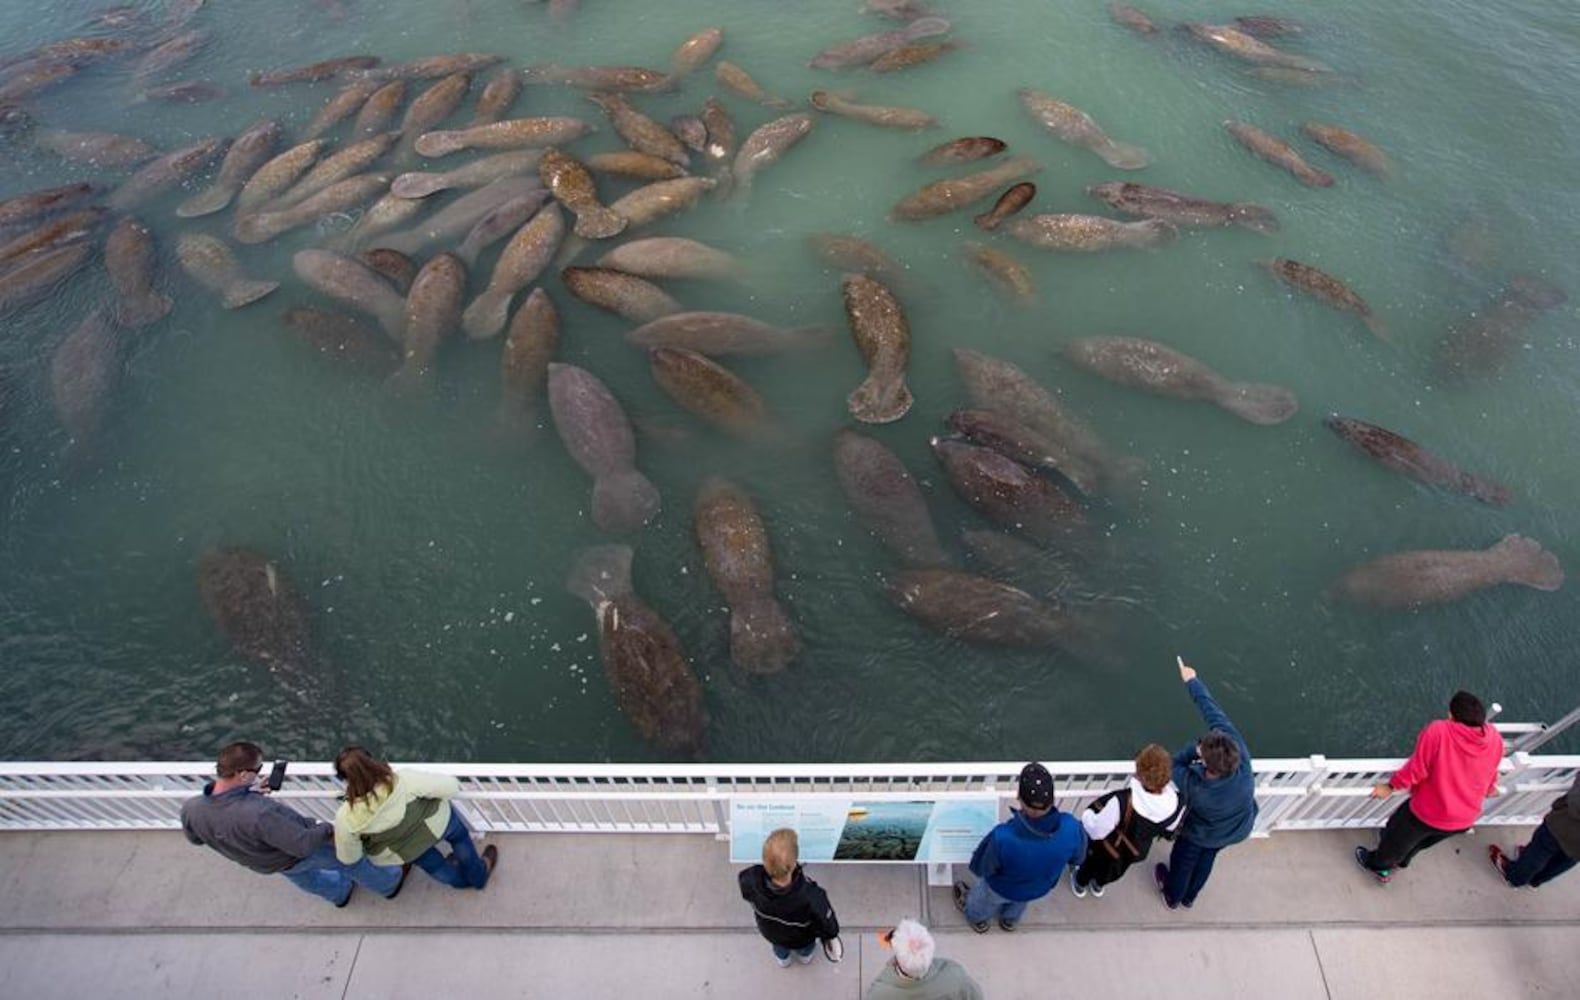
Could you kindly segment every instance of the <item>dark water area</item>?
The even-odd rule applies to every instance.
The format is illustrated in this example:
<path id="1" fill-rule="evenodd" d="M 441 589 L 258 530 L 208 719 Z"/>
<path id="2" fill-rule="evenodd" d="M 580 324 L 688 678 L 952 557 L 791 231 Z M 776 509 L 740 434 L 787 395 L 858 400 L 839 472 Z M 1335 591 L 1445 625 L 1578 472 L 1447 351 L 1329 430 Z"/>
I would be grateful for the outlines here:
<path id="1" fill-rule="evenodd" d="M 342 239 L 372 198 L 255 245 L 235 239 L 236 210 L 184 219 L 175 210 L 214 179 L 214 165 L 129 209 L 154 239 L 154 289 L 174 302 L 168 316 L 117 337 L 101 435 L 82 449 L 57 411 L 61 373 L 93 374 L 72 334 L 114 295 L 101 255 L 30 304 L 0 312 L 0 758 L 200 759 L 239 736 L 296 759 L 322 759 L 353 740 L 397 759 L 573 762 L 672 760 L 623 714 L 598 652 L 598 619 L 564 583 L 580 552 L 613 541 L 634 547 L 633 588 L 672 628 L 707 709 L 704 758 L 745 762 L 1126 758 L 1143 742 L 1183 743 L 1200 728 L 1173 667 L 1179 653 L 1195 664 L 1261 756 L 1395 754 L 1460 686 L 1502 703 L 1507 720 L 1555 719 L 1580 701 L 1577 590 L 1502 585 L 1412 611 L 1348 606 L 1324 595 L 1351 568 L 1405 550 L 1486 550 L 1511 533 L 1533 538 L 1564 567 L 1576 565 L 1580 380 L 1574 299 L 1532 310 L 1498 369 L 1452 383 L 1436 367 L 1448 332 L 1483 317 L 1519 274 L 1575 295 L 1580 52 L 1569 7 L 1549 1 L 1512 10 L 1459 3 L 1269 5 L 1306 30 L 1267 43 L 1332 68 L 1331 79 L 1278 82 L 1174 28 L 1253 12 L 1199 0 L 1147 9 L 1164 30 L 1145 36 L 1113 21 L 1103 4 L 930 2 L 959 47 L 898 73 L 808 67 L 831 44 L 901 26 L 848 0 L 528 3 L 210 0 L 207 4 L 138 2 L 104 20 L 95 2 L 0 9 L 0 103 L 20 108 L 0 140 L 0 199 L 84 180 L 113 191 L 137 168 L 74 163 L 47 149 L 48 130 L 119 133 L 164 151 L 275 119 L 284 151 L 347 79 L 252 88 L 247 75 L 364 53 L 390 64 L 453 52 L 494 53 L 507 67 L 625 65 L 668 71 L 675 47 L 709 25 L 723 29 L 720 51 L 672 89 L 627 97 L 661 124 L 719 98 L 742 137 L 781 114 L 726 90 L 714 70 L 727 59 L 804 110 L 814 89 L 932 114 L 936 128 L 889 129 L 818 111 L 811 133 L 756 176 L 749 199 L 713 197 L 618 238 L 687 236 L 734 256 L 736 278 L 658 281 L 685 309 L 735 311 L 787 329 L 820 328 L 822 345 L 794 353 L 718 359 L 760 394 L 781 431 L 768 441 L 738 442 L 676 404 L 625 336 L 635 324 L 575 299 L 552 266 L 538 279 L 563 322 L 556 360 L 594 372 L 638 424 L 637 465 L 659 490 L 663 508 L 645 528 L 609 533 L 591 521 L 591 484 L 543 412 L 534 435 L 497 432 L 503 336 L 445 341 L 427 402 L 328 364 L 281 323 L 290 307 L 340 307 L 295 276 L 292 255 Z M 992 524 L 954 491 L 929 442 L 968 401 L 954 350 L 972 350 L 1015 364 L 1142 470 L 1131 495 L 1088 500 L 1066 601 L 1101 624 L 1090 643 L 1003 649 L 937 632 L 889 599 L 900 563 L 855 514 L 834 473 L 834 435 L 850 427 L 889 448 L 914 475 L 949 562 L 970 567 L 960 535 Z M 1054 253 L 972 225 L 993 197 L 933 219 L 894 221 L 894 204 L 927 183 L 1020 155 L 1040 163 L 1031 213 L 1118 215 L 1084 189 L 1127 180 L 1272 210 L 1279 231 L 1186 227 L 1160 248 Z M 729 609 L 705 567 L 692 516 L 700 487 L 720 475 L 750 495 L 768 531 L 776 591 L 802 646 L 782 672 L 754 675 L 731 662 Z M 909 320 L 911 410 L 891 424 L 859 424 L 846 402 L 868 370 L 847 326 L 839 270 L 808 249 L 819 232 L 861 236 L 898 262 L 887 283 Z M 202 600 L 199 558 L 224 545 L 262 552 L 305 608 L 311 667 L 271 671 L 229 642 Z M 1289 420 L 1259 427 L 1214 406 L 1136 391 L 1071 363 L 1071 344 L 1098 335 L 1156 339 L 1237 381 L 1280 385 L 1299 401 Z M 1382 425 L 1510 492 L 1505 507 L 1412 481 L 1350 447 L 1321 423 L 1332 412 Z M 1016 97 L 1027 86 L 1062 98 L 1152 158 L 1145 170 L 1119 170 L 1036 124 Z M 229 311 L 177 262 L 178 241 L 196 234 L 226 239 L 245 274 L 281 284 L 258 302 Z M 563 147 L 581 159 L 623 148 L 602 112 L 574 86 L 528 84 L 511 115 L 580 117 L 597 130 Z M 1254 266 L 1273 256 L 1301 260 L 1341 278 L 1370 305 L 1388 338 Z M 1247 153 L 1221 126 L 1232 118 L 1276 134 L 1336 181 L 1318 189 Z M 1311 121 L 1337 123 L 1377 143 L 1392 166 L 1379 178 L 1301 135 Z M 967 261 L 968 240 L 1014 255 L 1037 290 L 1031 305 L 993 288 Z M 986 163 L 927 168 L 916 157 L 947 138 L 997 136 L 1009 150 Z M 449 170 L 485 153 L 389 154 L 370 171 Z M 104 39 L 125 49 L 102 55 L 20 59 L 66 38 Z M 444 129 L 469 123 L 492 67 L 478 71 Z M 160 70 L 147 53 L 193 31 L 190 55 Z M 149 89 L 196 81 L 196 103 L 140 99 Z M 469 278 L 468 303 L 487 285 L 499 248 L 485 249 Z M 605 203 L 639 185 L 597 174 Z M 432 81 L 410 79 L 398 116 Z M 349 121 L 327 133 L 339 149 L 353 142 Z M 100 221 L 95 247 L 126 212 Z M 0 232 L 4 246 L 38 222 Z"/>

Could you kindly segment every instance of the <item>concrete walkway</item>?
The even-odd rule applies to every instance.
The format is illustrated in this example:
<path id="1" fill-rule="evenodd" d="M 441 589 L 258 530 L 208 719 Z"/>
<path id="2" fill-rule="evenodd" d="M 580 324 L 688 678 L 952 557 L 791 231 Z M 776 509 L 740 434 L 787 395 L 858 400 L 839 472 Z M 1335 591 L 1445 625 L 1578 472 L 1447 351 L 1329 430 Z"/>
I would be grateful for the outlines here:
<path id="1" fill-rule="evenodd" d="M 684 998 L 857 1000 L 885 961 L 873 933 L 908 914 L 933 926 L 941 953 L 965 964 L 993 1000 L 1047 997 L 1329 999 L 1580 997 L 1580 874 L 1540 891 L 1513 891 L 1499 883 L 1485 860 L 1487 842 L 1522 843 L 1528 832 L 1489 829 L 1443 844 L 1382 888 L 1354 867 L 1350 848 L 1371 834 L 1286 833 L 1227 851 L 1194 910 L 1167 912 L 1139 867 L 1101 899 L 1075 900 L 1065 885 L 1032 907 L 1017 933 L 972 934 L 952 907 L 947 889 L 926 887 L 919 868 L 811 865 L 808 872 L 828 890 L 845 928 L 846 961 L 779 970 L 753 929 L 723 844 L 699 835 L 500 835 L 501 869 L 485 893 L 449 890 L 414 872 L 397 902 L 360 895 L 339 911 L 276 878 L 255 876 L 171 833 L 0 834 L 0 998 L 348 998 Z"/>

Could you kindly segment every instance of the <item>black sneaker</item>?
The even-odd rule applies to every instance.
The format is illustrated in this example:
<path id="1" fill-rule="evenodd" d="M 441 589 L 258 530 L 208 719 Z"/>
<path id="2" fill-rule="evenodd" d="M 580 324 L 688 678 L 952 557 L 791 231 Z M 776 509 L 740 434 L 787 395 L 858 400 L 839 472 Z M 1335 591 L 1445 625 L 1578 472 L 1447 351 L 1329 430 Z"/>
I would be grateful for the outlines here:
<path id="1" fill-rule="evenodd" d="M 952 890 L 953 900 L 957 909 L 964 915 L 966 908 L 966 898 L 970 888 L 964 881 L 957 881 L 953 885 Z M 976 933 L 986 933 L 990 927 L 990 923 L 986 920 L 979 922 L 967 922 Z"/>
<path id="2" fill-rule="evenodd" d="M 355 885 L 348 889 L 346 896 L 334 904 L 335 907 L 343 909 L 348 905 L 354 893 Z"/>
<path id="3" fill-rule="evenodd" d="M 1168 872 L 1167 864 L 1157 863 L 1153 870 L 1154 883 L 1167 907 L 1171 910 L 1178 908 L 1179 903 L 1169 901 L 1166 889 L 1166 883 Z"/>
<path id="4" fill-rule="evenodd" d="M 389 900 L 393 900 L 398 897 L 402 889 L 407 876 L 412 867 L 412 863 L 408 862 L 403 864 L 401 874 L 395 887 L 383 897 Z"/>
<path id="5" fill-rule="evenodd" d="M 1370 851 L 1362 846 L 1356 846 L 1354 850 L 1354 856 L 1358 865 L 1376 880 L 1378 884 L 1385 885 L 1391 882 L 1392 876 L 1391 870 L 1378 871 L 1372 868 L 1368 862 Z"/>
<path id="6" fill-rule="evenodd" d="M 1014 932 L 1018 926 L 1018 922 L 999 917 L 997 921 L 999 928 L 1006 932 Z"/>

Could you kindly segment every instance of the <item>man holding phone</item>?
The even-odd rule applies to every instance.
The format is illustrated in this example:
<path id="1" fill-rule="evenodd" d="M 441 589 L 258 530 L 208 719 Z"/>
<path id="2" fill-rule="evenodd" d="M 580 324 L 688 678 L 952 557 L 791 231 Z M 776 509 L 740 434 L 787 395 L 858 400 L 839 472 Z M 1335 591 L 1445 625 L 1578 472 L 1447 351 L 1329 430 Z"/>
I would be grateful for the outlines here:
<path id="1" fill-rule="evenodd" d="M 364 859 L 349 867 L 338 861 L 332 842 L 333 826 L 303 815 L 269 797 L 284 777 L 284 766 L 277 764 L 267 780 L 263 779 L 264 755 L 258 745 L 240 740 L 223 747 L 217 759 L 217 779 L 205 786 L 202 794 L 184 802 L 181 812 L 182 829 L 190 843 L 209 847 L 230 860 L 262 874 L 282 874 L 300 888 L 342 907 L 349 902 L 355 883 L 388 898 L 396 897 L 406 874 L 401 866 L 378 866 Z"/>

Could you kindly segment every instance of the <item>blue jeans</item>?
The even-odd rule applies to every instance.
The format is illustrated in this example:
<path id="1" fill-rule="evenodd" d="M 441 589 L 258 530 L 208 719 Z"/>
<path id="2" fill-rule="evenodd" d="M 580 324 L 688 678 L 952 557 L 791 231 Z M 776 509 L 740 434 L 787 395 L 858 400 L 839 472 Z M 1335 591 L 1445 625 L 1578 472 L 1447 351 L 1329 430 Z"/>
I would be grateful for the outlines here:
<path id="1" fill-rule="evenodd" d="M 281 873 L 299 888 L 338 905 L 344 902 L 350 895 L 354 882 L 373 892 L 386 896 L 399 884 L 402 870 L 400 866 L 377 866 L 364 857 L 354 864 L 346 866 L 337 859 L 333 843 L 325 843 L 308 856 Z"/>
<path id="2" fill-rule="evenodd" d="M 1202 846 L 1180 836 L 1175 842 L 1171 853 L 1164 888 L 1165 901 L 1171 905 L 1178 904 L 1191 906 L 1211 875 L 1217 853 L 1222 849 Z"/>
<path id="3" fill-rule="evenodd" d="M 967 921 L 974 924 L 988 921 L 995 916 L 1010 923 L 1018 922 L 1031 901 L 1018 901 L 1007 899 L 991 889 L 985 879 L 978 879 L 967 892 L 964 914 Z"/>
<path id="4" fill-rule="evenodd" d="M 817 945 L 817 941 L 813 941 L 804 948 L 794 951 L 776 944 L 771 944 L 772 950 L 776 958 L 782 961 L 788 961 L 793 953 L 801 958 L 809 958 L 812 954 Z"/>
<path id="5" fill-rule="evenodd" d="M 1510 885 L 1538 887 L 1566 872 L 1576 865 L 1577 860 L 1566 855 L 1544 822 L 1534 833 L 1531 841 L 1522 848 L 1517 859 L 1509 862 L 1507 866 L 1507 880 Z"/>
<path id="6" fill-rule="evenodd" d="M 454 888 L 484 888 L 489 876 L 488 868 L 477 852 L 467 828 L 458 811 L 452 805 L 450 820 L 441 838 L 450 845 L 451 852 L 448 856 L 440 852 L 436 844 L 414 860 L 414 864 L 438 881 Z"/>

